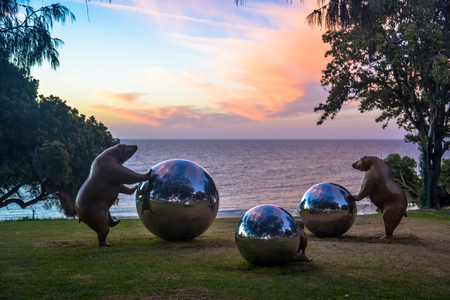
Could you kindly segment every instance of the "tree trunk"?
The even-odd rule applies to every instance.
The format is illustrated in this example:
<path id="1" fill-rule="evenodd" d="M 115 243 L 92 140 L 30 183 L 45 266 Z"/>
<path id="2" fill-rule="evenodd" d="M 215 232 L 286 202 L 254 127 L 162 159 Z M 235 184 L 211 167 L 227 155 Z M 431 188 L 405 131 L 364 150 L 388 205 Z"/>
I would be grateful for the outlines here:
<path id="1" fill-rule="evenodd" d="M 425 145 L 419 147 L 422 153 L 423 191 L 421 197 L 421 205 L 422 209 L 426 209 L 430 208 L 435 209 L 439 208 L 437 197 L 437 193 L 438 181 L 441 169 L 442 147 L 442 142 L 440 141 L 430 142 L 432 141 L 427 141 Z"/>

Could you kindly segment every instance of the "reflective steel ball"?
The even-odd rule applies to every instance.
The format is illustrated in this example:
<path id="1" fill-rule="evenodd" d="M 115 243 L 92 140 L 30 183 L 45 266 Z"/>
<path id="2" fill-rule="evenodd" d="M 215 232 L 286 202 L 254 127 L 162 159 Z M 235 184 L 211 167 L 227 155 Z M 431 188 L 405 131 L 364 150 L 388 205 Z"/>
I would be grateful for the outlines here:
<path id="1" fill-rule="evenodd" d="M 318 237 L 337 237 L 347 232 L 353 224 L 357 214 L 357 209 L 354 201 L 348 202 L 344 196 L 350 192 L 346 189 L 339 185 L 331 183 L 320 183 L 307 190 L 303 196 L 300 205 L 300 217 L 309 231 Z"/>
<path id="2" fill-rule="evenodd" d="M 147 229 L 156 236 L 168 241 L 181 241 L 197 237 L 208 229 L 216 217 L 219 206 L 219 195 L 212 177 L 203 167 L 193 162 L 185 160 L 167 160 L 152 167 L 152 178 L 139 184 L 136 194 L 136 209 L 141 220 Z"/>
<path id="3" fill-rule="evenodd" d="M 299 248 L 300 238 L 300 232 L 293 217 L 288 212 L 281 208 L 273 205 L 261 205 L 248 210 L 242 217 L 237 226 L 235 234 L 235 239 L 238 250 L 245 260 L 255 265 L 267 266 L 276 265 L 282 265 L 288 263 L 293 257 Z"/>

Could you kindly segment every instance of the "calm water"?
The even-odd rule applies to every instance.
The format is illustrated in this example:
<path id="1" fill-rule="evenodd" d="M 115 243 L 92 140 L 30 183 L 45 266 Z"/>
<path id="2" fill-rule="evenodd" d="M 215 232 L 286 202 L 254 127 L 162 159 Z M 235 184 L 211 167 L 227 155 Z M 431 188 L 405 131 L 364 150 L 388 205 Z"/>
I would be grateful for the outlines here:
<path id="1" fill-rule="evenodd" d="M 364 173 L 353 169 L 350 165 L 363 156 L 376 156 L 384 158 L 390 153 L 398 153 L 402 156 L 406 155 L 418 160 L 420 155 L 416 145 L 404 143 L 403 140 L 131 140 L 123 139 L 122 143 L 139 145 L 138 152 L 124 165 L 137 172 L 143 173 L 159 162 L 170 159 L 184 159 L 192 161 L 204 167 L 211 175 L 217 185 L 220 197 L 219 216 L 238 216 L 254 206 L 265 204 L 274 204 L 285 208 L 293 214 L 298 216 L 298 208 L 304 192 L 316 183 L 331 182 L 344 186 L 352 193 L 358 192 Z M 24 217 L 32 217 L 34 208 L 36 218 L 64 217 L 54 208 L 47 210 L 39 205 L 23 210 L 14 204 L 0 210 L 0 220 L 16 219 Z M 111 215 L 120 218 L 138 218 L 135 206 L 134 194 L 130 196 L 120 194 L 120 205 L 111 207 Z M 358 213 L 371 212 L 366 202 L 359 202 Z"/>

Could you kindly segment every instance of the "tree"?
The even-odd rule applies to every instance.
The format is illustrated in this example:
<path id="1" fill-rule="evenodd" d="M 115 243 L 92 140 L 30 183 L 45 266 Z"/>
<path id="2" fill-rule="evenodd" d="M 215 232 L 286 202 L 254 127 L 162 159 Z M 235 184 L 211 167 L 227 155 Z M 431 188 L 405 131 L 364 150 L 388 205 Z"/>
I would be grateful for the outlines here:
<path id="1" fill-rule="evenodd" d="M 436 196 L 442 156 L 449 147 L 450 128 L 448 123 L 450 114 L 450 1 L 418 0 L 405 1 L 385 0 L 382 4 L 383 12 L 373 11 L 373 23 L 370 29 L 356 25 L 360 23 L 360 16 L 354 16 L 350 26 L 328 31 L 323 35 L 323 41 L 330 44 L 331 48 L 325 55 L 333 58 L 323 72 L 322 85 L 330 88 L 326 103 L 322 103 L 314 110 L 324 112 L 317 124 L 321 124 L 328 118 L 334 119 L 344 104 L 358 100 L 360 113 L 378 109 L 382 113 L 375 121 L 384 123 L 383 128 L 392 120 L 396 120 L 397 125 L 407 131 L 406 141 L 418 143 L 421 154 L 421 167 L 424 186 L 420 204 L 424 208 L 434 208 L 438 207 Z"/>
<path id="2" fill-rule="evenodd" d="M 37 97 L 38 81 L 29 76 L 30 67 L 41 65 L 44 60 L 49 61 L 53 70 L 59 66 L 59 56 L 56 49 L 64 43 L 60 39 L 51 37 L 50 31 L 55 21 L 64 24 L 67 19 L 74 21 L 75 17 L 65 6 L 54 4 L 36 9 L 28 5 L 28 0 L 0 0 L 0 208 L 14 202 L 23 208 L 44 200 L 48 205 L 57 204 L 67 216 L 75 215 L 74 203 L 77 192 L 88 175 L 91 163 L 100 152 L 118 142 L 101 122 L 97 122 L 93 116 L 88 119 L 76 110 L 66 105 L 65 101 L 53 96 L 46 97 L 42 96 Z"/>
<path id="3" fill-rule="evenodd" d="M 394 154 L 390 154 L 382 161 L 390 167 L 393 176 L 393 180 L 400 186 L 405 193 L 408 199 L 408 202 L 418 203 L 420 198 L 422 182 L 416 171 L 417 166 L 417 162 L 413 158 L 406 156 L 401 157 L 399 154 L 395 153 Z"/>
<path id="4" fill-rule="evenodd" d="M 53 70 L 59 66 L 59 55 L 56 49 L 64 44 L 62 40 L 52 37 L 50 32 L 55 21 L 64 24 L 67 19 L 74 21 L 75 17 L 65 6 L 54 4 L 36 9 L 28 5 L 29 0 L 0 0 L 0 208 L 15 202 L 23 208 L 43 200 L 48 204 L 57 204 L 68 217 L 75 214 L 74 203 L 76 194 L 82 183 L 88 175 L 91 162 L 104 149 L 118 143 L 103 124 L 96 121 L 94 117 L 88 118 L 66 105 L 65 101 L 53 96 L 37 98 L 38 81 L 29 76 L 30 67 L 41 65 L 44 60 L 49 61 Z"/>
<path id="5" fill-rule="evenodd" d="M 44 60 L 48 60 L 54 70 L 59 66 L 59 55 L 56 49 L 64 44 L 62 40 L 52 37 L 50 33 L 54 22 L 61 22 L 63 25 L 68 18 L 73 22 L 76 18 L 66 7 L 59 4 L 54 4 L 40 8 L 36 10 L 32 7 L 25 4 L 28 0 L 0 0 L 0 58 L 11 62 L 27 71 L 34 65 L 41 65 Z M 23 10 L 24 15 L 20 14 Z"/>
<path id="6" fill-rule="evenodd" d="M 9 62 L 3 61 L 0 65 L 0 208 L 12 203 L 16 203 L 23 208 L 42 201 L 50 205 L 56 204 L 68 216 L 75 215 L 74 205 L 76 194 L 89 173 L 91 163 L 95 157 L 105 149 L 118 143 L 119 139 L 114 139 L 111 134 L 101 122 L 97 122 L 94 117 L 87 118 L 75 109 L 70 107 L 60 98 L 53 96 L 46 97 L 42 96 L 37 97 L 38 81 L 30 77 L 26 72 Z"/>

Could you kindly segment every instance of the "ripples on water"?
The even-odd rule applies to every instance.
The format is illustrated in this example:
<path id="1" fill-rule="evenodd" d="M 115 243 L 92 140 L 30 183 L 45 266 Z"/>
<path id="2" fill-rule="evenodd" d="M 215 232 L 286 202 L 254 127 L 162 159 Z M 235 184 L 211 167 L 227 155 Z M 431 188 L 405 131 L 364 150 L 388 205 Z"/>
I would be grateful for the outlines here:
<path id="1" fill-rule="evenodd" d="M 297 216 L 301 197 L 312 185 L 323 182 L 332 182 L 344 186 L 352 193 L 358 193 L 364 173 L 353 169 L 350 165 L 363 156 L 376 156 L 384 158 L 390 153 L 398 153 L 402 156 L 406 155 L 418 160 L 420 155 L 416 145 L 406 143 L 401 140 L 134 140 L 122 139 L 122 143 L 138 145 L 139 149 L 131 159 L 123 165 L 139 173 L 143 173 L 159 162 L 170 159 L 183 159 L 192 161 L 204 167 L 211 175 L 217 185 L 220 197 L 219 214 L 233 214 L 238 215 L 255 206 L 263 204 L 274 204 L 285 208 Z M 111 208 L 112 215 L 119 218 L 130 217 L 138 217 L 135 206 L 134 194 L 130 196 L 120 194 L 120 204 Z M 24 210 L 15 205 L 10 205 L 9 210 L 0 209 L 0 219 L 16 219 L 26 216 L 31 217 L 32 208 Z M 61 217 L 56 209 L 45 211 L 36 204 L 36 218 Z"/>

